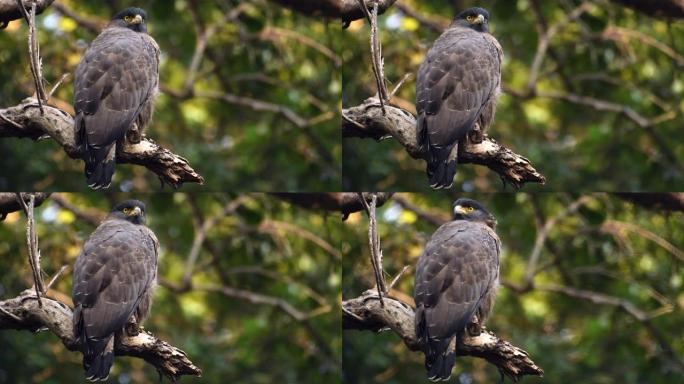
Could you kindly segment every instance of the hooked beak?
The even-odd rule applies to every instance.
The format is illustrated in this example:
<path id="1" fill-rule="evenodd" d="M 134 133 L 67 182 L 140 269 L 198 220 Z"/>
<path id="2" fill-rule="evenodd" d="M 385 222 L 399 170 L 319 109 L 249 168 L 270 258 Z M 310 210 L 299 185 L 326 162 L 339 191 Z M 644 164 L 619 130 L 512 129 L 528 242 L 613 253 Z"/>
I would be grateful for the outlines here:
<path id="1" fill-rule="evenodd" d="M 142 212 L 140 208 L 136 206 L 135 208 L 134 206 L 132 213 L 131 211 L 131 216 L 141 216 L 142 214 Z"/>
<path id="2" fill-rule="evenodd" d="M 136 24 L 134 25 L 141 24 L 142 24 L 143 20 L 141 16 L 139 15 L 135 15 L 132 21 L 131 20 L 131 24 Z"/>
<path id="3" fill-rule="evenodd" d="M 484 24 L 485 20 L 484 16 L 480 14 L 479 14 L 474 22 L 474 24 Z"/>
<path id="4" fill-rule="evenodd" d="M 456 205 L 454 208 L 454 212 L 455 214 L 459 214 L 463 215 L 467 213 L 466 212 L 464 208 L 460 205 Z"/>

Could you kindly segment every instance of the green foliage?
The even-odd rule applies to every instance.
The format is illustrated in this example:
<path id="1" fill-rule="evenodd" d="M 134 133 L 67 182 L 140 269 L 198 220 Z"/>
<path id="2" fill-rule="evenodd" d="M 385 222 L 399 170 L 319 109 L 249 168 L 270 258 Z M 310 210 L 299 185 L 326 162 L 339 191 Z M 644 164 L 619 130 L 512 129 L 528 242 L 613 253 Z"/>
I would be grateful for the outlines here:
<path id="1" fill-rule="evenodd" d="M 657 242 L 663 241 L 680 248 L 684 241 L 683 214 L 644 209 L 610 195 L 518 194 L 477 194 L 469 196 L 482 202 L 498 219 L 497 231 L 502 241 L 501 286 L 495 308 L 487 326 L 499 336 L 528 351 L 532 359 L 545 370 L 544 382 L 553 383 L 579 382 L 586 383 L 669 383 L 679 381 L 684 343 L 680 337 L 684 319 L 682 308 L 684 289 L 681 272 L 682 255 L 671 252 Z M 375 334 L 365 331 L 345 331 L 343 353 L 345 381 L 352 383 L 410 383 L 426 381 L 422 353 L 409 351 L 392 331 Z M 414 266 L 424 246 L 436 227 L 391 201 L 378 210 L 379 232 L 388 282 L 405 266 Z M 343 298 L 352 298 L 374 285 L 369 258 L 366 216 L 358 213 L 350 216 L 343 228 Z M 535 288 L 528 292 L 517 292 L 509 287 L 523 285 L 538 231 L 535 220 L 552 220 L 579 198 L 587 199 L 581 208 L 560 218 L 550 231 L 536 267 Z M 457 359 L 453 382 L 497 383 L 499 375 L 495 368 L 481 359 L 463 356 Z M 646 322 L 641 322 L 617 306 L 597 303 L 544 289 L 553 285 L 566 286 L 624 300 L 652 317 Z M 448 218 L 453 195 L 434 194 L 399 194 L 422 210 Z M 414 274 L 411 268 L 395 288 L 394 296 L 412 304 Z M 610 224 L 624 224 L 612 233 Z M 656 235 L 658 241 L 645 236 L 646 231 Z M 533 378 L 526 378 L 524 382 L 539 382 Z"/>
<path id="2" fill-rule="evenodd" d="M 147 204 L 148 224 L 155 232 L 161 244 L 159 271 L 162 286 L 158 288 L 150 316 L 144 327 L 155 335 L 186 351 L 191 360 L 204 370 L 201 382 L 212 383 L 238 382 L 243 383 L 333 383 L 339 381 L 341 360 L 340 310 L 335 304 L 339 298 L 341 280 L 338 257 L 296 231 L 306 231 L 322 242 L 337 247 L 340 231 L 339 218 L 294 207 L 268 195 L 258 194 L 239 196 L 242 202 L 235 213 L 214 217 L 235 198 L 221 194 L 176 194 L 133 195 Z M 84 381 L 80 353 L 69 352 L 53 334 L 44 331 L 34 336 L 25 331 L 0 331 L 0 383 L 56 383 Z M 36 209 L 37 228 L 42 256 L 42 269 L 50 277 L 63 265 L 73 266 L 81 246 L 94 227 L 50 201 Z M 4 299 L 14 296 L 31 285 L 31 275 L 26 261 L 25 220 L 19 213 L 11 213 L 0 226 L 0 296 Z M 293 318 L 275 306 L 258 304 L 198 289 L 180 293 L 163 286 L 163 281 L 180 282 L 187 269 L 187 261 L 195 234 L 193 223 L 199 217 L 218 220 L 209 230 L 195 266 L 192 281 L 195 286 L 210 285 L 227 286 L 283 300 L 304 314 L 311 314 L 308 325 Z M 137 358 L 118 357 L 112 370 L 112 382 L 155 382 L 158 375 L 153 367 Z M 84 212 L 100 214 L 109 210 L 112 203 L 132 196 L 92 194 L 61 194 L 63 198 Z M 53 296 L 68 303 L 71 295 L 71 267 L 54 288 Z M 286 223 L 292 225 L 271 230 L 272 223 Z M 183 382 L 198 381 L 184 377 Z"/>
<path id="3" fill-rule="evenodd" d="M 506 92 L 501 96 L 495 121 L 489 133 L 494 139 L 529 159 L 547 179 L 546 186 L 528 185 L 525 190 L 564 191 L 662 191 L 681 190 L 684 185 L 684 170 L 681 166 L 684 148 L 680 139 L 684 81 L 679 74 L 684 63 L 681 40 L 684 31 L 682 23 L 649 17 L 610 1 L 595 1 L 577 21 L 571 21 L 552 38 L 535 86 L 539 93 L 565 92 L 619 104 L 648 119 L 663 117 L 663 121 L 648 127 L 640 126 L 623 114 L 544 96 L 527 99 Z M 376 143 L 372 139 L 344 139 L 343 148 L 345 153 L 343 184 L 346 190 L 371 190 L 428 191 L 424 161 L 412 159 L 399 143 L 391 139 Z M 509 1 L 458 1 L 459 10 L 475 4 L 489 9 L 491 31 L 503 46 L 505 58 L 502 76 L 505 86 L 521 94 L 526 94 L 538 41 L 538 21 L 530 0 Z M 411 110 L 415 101 L 415 74 L 427 50 L 439 34 L 394 7 L 379 17 L 386 76 L 390 83 L 396 83 L 406 74 L 414 75 L 398 92 L 398 105 Z M 343 47 L 343 106 L 355 106 L 377 92 L 370 63 L 368 22 L 356 21 L 347 30 Z M 481 166 L 462 165 L 454 184 L 463 191 L 502 190 L 497 174 Z M 456 9 L 447 6 L 444 0 L 402 1 L 425 18 L 448 24 Z M 548 27 L 564 22 L 581 0 L 565 1 L 537 1 Z"/>
<path id="4" fill-rule="evenodd" d="M 282 114 L 255 110 L 247 106 L 196 96 L 185 100 L 163 92 L 158 99 L 153 121 L 146 133 L 161 145 L 186 158 L 205 179 L 205 186 L 185 185 L 183 190 L 242 190 L 246 191 L 291 190 L 321 191 L 339 189 L 341 157 L 337 106 L 340 98 L 341 78 L 335 61 L 341 33 L 337 25 L 309 18 L 261 0 L 246 2 L 225 0 L 218 2 L 199 2 L 195 7 L 203 29 L 219 23 L 217 31 L 208 41 L 206 51 L 198 68 L 194 89 L 196 93 L 208 91 L 231 94 L 274 104 L 277 108 L 287 108 L 311 124 L 300 128 Z M 0 174 L 0 189 L 67 191 L 86 190 L 82 161 L 70 159 L 53 140 L 4 139 L 0 140 L 3 165 Z M 137 5 L 146 9 L 149 15 L 149 31 L 159 44 L 162 51 L 160 80 L 163 88 L 179 92 L 183 90 L 196 46 L 197 29 L 189 1 L 137 1 Z M 64 74 L 72 75 L 56 92 L 52 103 L 73 114 L 73 73 L 84 50 L 97 35 L 63 16 L 51 7 L 37 18 L 45 80 L 53 84 Z M 34 92 L 28 63 L 26 22 L 16 20 L 0 33 L 0 67 L 0 107 L 14 106 Z M 117 168 L 113 189 L 148 191 L 159 189 L 159 182 L 152 172 L 140 166 L 122 165 Z M 117 1 L 62 1 L 64 5 L 88 20 L 104 22 L 127 5 Z M 223 16 L 239 5 L 245 10 L 236 19 L 222 23 Z"/>

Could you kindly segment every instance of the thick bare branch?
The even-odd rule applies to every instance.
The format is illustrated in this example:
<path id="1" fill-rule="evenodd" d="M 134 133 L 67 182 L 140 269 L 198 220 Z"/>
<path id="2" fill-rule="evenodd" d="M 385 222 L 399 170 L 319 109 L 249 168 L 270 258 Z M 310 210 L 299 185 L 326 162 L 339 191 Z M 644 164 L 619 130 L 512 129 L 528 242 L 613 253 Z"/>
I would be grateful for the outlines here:
<path id="1" fill-rule="evenodd" d="M 409 349 L 415 351 L 421 351 L 422 347 L 416 337 L 414 325 L 414 311 L 411 306 L 391 297 L 384 297 L 385 306 L 381 305 L 380 299 L 375 290 L 368 290 L 359 297 L 342 302 L 343 314 L 343 330 L 368 330 L 376 332 L 388 328 L 400 336 Z M 483 358 L 496 366 L 502 372 L 514 381 L 518 381 L 525 375 L 543 376 L 544 371 L 530 359 L 527 352 L 498 337 L 493 333 L 488 331 L 483 331 L 479 336 L 473 337 L 468 336 L 459 340 L 456 353 L 460 356 L 473 356 Z"/>
<path id="2" fill-rule="evenodd" d="M 670 211 L 677 211 L 684 212 L 684 192 L 674 192 L 672 193 L 616 193 L 618 197 L 649 209 L 656 209 Z"/>
<path id="3" fill-rule="evenodd" d="M 678 18 L 684 18 L 684 0 L 612 0 L 613 2 L 630 7 L 651 16 L 659 17 Z"/>
<path id="4" fill-rule="evenodd" d="M 34 140 L 48 136 L 57 142 L 71 158 L 78 159 L 80 155 L 74 136 L 73 119 L 69 114 L 57 108 L 49 106 L 44 106 L 45 114 L 41 115 L 35 98 L 27 98 L 19 105 L 0 110 L 0 115 L 4 116 L 0 121 L 0 137 L 9 137 L 30 138 Z M 193 182 L 203 184 L 204 180 L 190 165 L 187 160 L 158 145 L 151 139 L 143 137 L 140 143 L 134 144 L 126 142 L 123 147 L 117 150 L 116 163 L 128 163 L 142 165 L 154 172 L 162 181 L 174 187 L 179 187 L 186 182 Z"/>
<path id="5" fill-rule="evenodd" d="M 347 25 L 352 21 L 363 18 L 364 14 L 357 0 L 271 0 L 282 5 L 312 17 L 322 17 L 340 19 Z M 397 0 L 365 0 L 366 5 L 369 7 L 376 3 L 380 14 L 393 5 Z"/>
<path id="6" fill-rule="evenodd" d="M 276 196 L 281 199 L 301 207 L 314 210 L 335 211 L 341 211 L 345 220 L 349 214 L 364 210 L 364 207 L 358 198 L 358 194 L 353 192 L 346 193 L 272 193 Z M 393 193 L 377 193 L 377 207 L 381 206 L 392 197 Z M 367 202 L 371 197 L 367 194 L 365 194 Z"/>
<path id="7" fill-rule="evenodd" d="M 0 195 L 0 221 L 4 219 L 7 215 L 9 213 L 23 210 L 23 206 L 17 201 L 17 197 L 15 193 L 3 192 Z M 34 193 L 35 199 L 35 206 L 38 206 L 50 196 L 50 193 Z M 25 203 L 29 196 L 24 195 Z"/>
<path id="8" fill-rule="evenodd" d="M 24 17 L 21 9 L 17 0 L 0 0 L 0 29 L 4 29 L 10 21 L 20 19 Z M 55 1 L 53 0 L 23 0 L 22 4 L 27 8 L 32 7 L 35 3 L 35 10 L 36 14 L 40 14 Z"/>
<path id="9" fill-rule="evenodd" d="M 47 328 L 51 332 L 60 338 L 62 342 L 69 350 L 76 351 L 80 350 L 80 346 L 76 341 L 73 334 L 72 315 L 71 309 L 66 305 L 50 298 L 43 298 L 43 307 L 39 306 L 34 291 L 26 290 L 17 297 L 0 302 L 0 329 L 8 329 L 36 331 Z M 119 356 L 133 356 L 141 358 L 154 366 L 162 373 L 174 381 L 184 375 L 201 376 L 202 370 L 191 362 L 185 352 L 145 332 L 143 332 L 135 336 L 122 336 L 119 342 L 115 344 L 115 354 Z"/>
<path id="10" fill-rule="evenodd" d="M 423 160 L 424 154 L 418 144 L 415 128 L 416 120 L 412 114 L 402 109 L 391 106 L 385 106 L 386 112 L 384 116 L 376 97 L 367 98 L 361 105 L 343 109 L 342 137 L 372 138 L 378 140 L 390 136 L 395 138 L 407 151 L 414 158 Z M 533 167 L 529 160 L 505 147 L 485 135 L 483 142 L 478 144 L 469 143 L 459 149 L 459 163 L 467 163 L 485 165 L 499 174 L 502 180 L 518 188 L 529 182 L 544 184 L 546 180 L 544 176 Z"/>

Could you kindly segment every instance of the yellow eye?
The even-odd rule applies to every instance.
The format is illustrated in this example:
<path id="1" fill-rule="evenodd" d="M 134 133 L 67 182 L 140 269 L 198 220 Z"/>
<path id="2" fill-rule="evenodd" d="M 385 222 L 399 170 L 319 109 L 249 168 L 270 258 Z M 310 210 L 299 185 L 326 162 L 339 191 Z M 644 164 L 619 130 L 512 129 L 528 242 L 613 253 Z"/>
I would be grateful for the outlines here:
<path id="1" fill-rule="evenodd" d="M 133 210 L 130 208 L 124 208 L 123 211 L 124 214 L 128 214 Z"/>
<path id="2" fill-rule="evenodd" d="M 127 21 L 125 22 L 130 23 L 133 19 L 134 17 L 130 15 L 128 15 L 124 17 L 124 21 Z"/>
<path id="3" fill-rule="evenodd" d="M 464 207 L 464 210 L 469 213 L 474 211 L 474 207 Z"/>
<path id="4" fill-rule="evenodd" d="M 471 15 L 470 15 L 466 17 L 466 20 L 470 22 L 474 21 L 476 18 L 475 16 Z"/>

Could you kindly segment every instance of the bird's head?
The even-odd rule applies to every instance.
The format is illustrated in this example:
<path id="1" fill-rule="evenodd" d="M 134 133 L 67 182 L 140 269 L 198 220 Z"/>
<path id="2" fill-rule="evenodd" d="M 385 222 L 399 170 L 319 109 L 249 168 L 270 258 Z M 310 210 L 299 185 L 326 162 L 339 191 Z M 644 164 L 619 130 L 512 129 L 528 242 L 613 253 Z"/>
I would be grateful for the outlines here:
<path id="1" fill-rule="evenodd" d="M 465 198 L 461 198 L 454 202 L 453 205 L 454 220 L 462 220 L 476 222 L 481 222 L 494 229 L 497 223 L 496 218 L 490 213 L 478 202 L 474 200 Z"/>
<path id="2" fill-rule="evenodd" d="M 481 32 L 488 32 L 489 15 L 488 11 L 482 8 L 478 7 L 474 7 L 465 10 L 459 13 L 454 20 L 453 25 L 457 25 L 475 30 Z"/>
<path id="3" fill-rule="evenodd" d="M 147 13 L 143 9 L 134 7 L 130 7 L 116 14 L 112 19 L 109 26 L 116 26 L 130 29 L 137 32 L 147 32 Z"/>
<path id="4" fill-rule="evenodd" d="M 145 224 L 145 204 L 138 200 L 127 200 L 118 204 L 112 209 L 110 213 L 110 217 L 113 217 L 128 221 L 134 224 Z"/>

